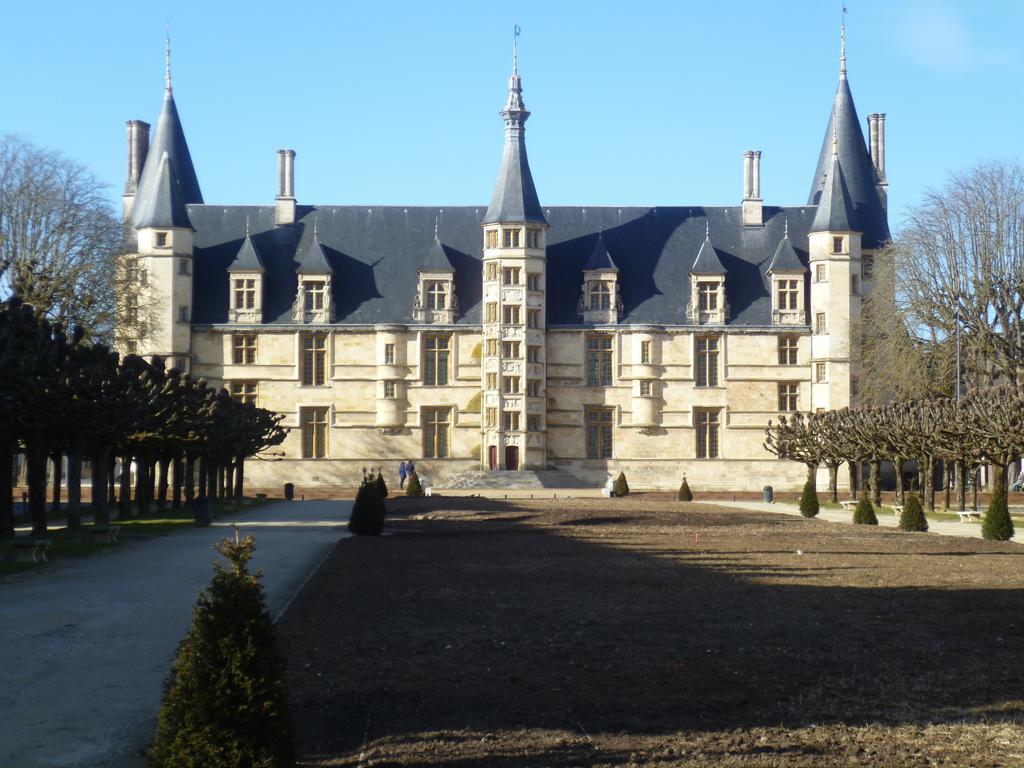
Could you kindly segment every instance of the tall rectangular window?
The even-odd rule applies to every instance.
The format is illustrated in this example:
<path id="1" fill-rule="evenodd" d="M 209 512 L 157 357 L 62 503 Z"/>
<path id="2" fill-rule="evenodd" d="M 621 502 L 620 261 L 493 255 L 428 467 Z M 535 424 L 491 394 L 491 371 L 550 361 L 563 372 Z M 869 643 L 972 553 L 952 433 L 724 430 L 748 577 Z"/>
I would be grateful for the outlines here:
<path id="1" fill-rule="evenodd" d="M 497 390 L 497 372 L 489 372 L 486 374 L 487 390 Z"/>
<path id="2" fill-rule="evenodd" d="M 497 262 L 491 261 L 486 264 L 486 279 L 489 281 L 493 281 L 498 279 L 499 265 Z M 491 242 L 491 234 L 496 236 L 496 232 L 488 232 L 488 241 Z M 488 247 L 495 247 L 495 245 L 488 245 Z M 496 237 L 494 239 L 496 245 Z"/>
<path id="3" fill-rule="evenodd" d="M 788 336 L 781 336 L 778 341 L 779 349 L 779 365 L 798 365 L 798 345 L 799 341 L 798 337 Z"/>
<path id="4" fill-rule="evenodd" d="M 395 365 L 395 345 L 392 343 L 388 343 L 384 345 L 384 363 L 387 365 Z"/>
<path id="5" fill-rule="evenodd" d="M 450 338 L 446 336 L 425 336 L 424 341 L 423 384 L 429 386 L 446 386 L 449 381 Z"/>
<path id="6" fill-rule="evenodd" d="M 799 383 L 780 383 L 778 386 L 778 410 L 781 412 L 794 412 L 798 410 L 798 401 Z"/>
<path id="7" fill-rule="evenodd" d="M 821 283 L 827 281 L 827 268 L 826 264 L 819 263 L 815 265 L 815 282 Z"/>
<path id="8" fill-rule="evenodd" d="M 396 383 L 393 381 L 384 381 L 384 397 L 387 399 L 394 399 L 396 396 Z"/>
<path id="9" fill-rule="evenodd" d="M 520 428 L 520 413 L 516 411 L 507 411 L 503 413 L 503 428 L 507 431 L 518 431 Z"/>
<path id="10" fill-rule="evenodd" d="M 611 306 L 611 290 L 609 284 L 604 281 L 595 281 L 590 284 L 589 303 L 591 310 L 608 310 Z"/>
<path id="11" fill-rule="evenodd" d="M 495 427 L 497 424 L 497 409 L 492 407 L 486 408 L 486 427 Z"/>
<path id="12" fill-rule="evenodd" d="M 423 408 L 424 458 L 449 458 L 449 448 L 450 408 Z"/>
<path id="13" fill-rule="evenodd" d="M 587 458 L 592 459 L 607 459 L 612 458 L 613 418 L 614 408 L 585 408 L 585 418 L 587 450 Z"/>
<path id="14" fill-rule="evenodd" d="M 718 290 L 719 284 L 716 282 L 698 282 L 699 310 L 704 312 L 709 311 L 714 311 L 718 309 Z"/>
<path id="15" fill-rule="evenodd" d="M 517 228 L 507 228 L 503 230 L 503 246 L 506 248 L 516 248 L 520 247 L 520 230 Z"/>
<path id="16" fill-rule="evenodd" d="M 841 253 L 843 250 L 843 245 L 844 237 L 838 236 L 833 238 L 833 253 Z"/>
<path id="17" fill-rule="evenodd" d="M 641 380 L 639 383 L 639 388 L 640 396 L 645 397 L 651 397 L 653 389 L 652 386 L 652 381 L 648 380 Z"/>
<path id="18" fill-rule="evenodd" d="M 491 230 L 486 232 L 485 243 L 486 248 L 496 248 L 498 245 L 498 234 L 497 230 Z M 488 273 L 487 280 L 492 280 L 497 278 Z"/>
<path id="19" fill-rule="evenodd" d="M 814 332 L 817 334 L 823 334 L 827 333 L 826 314 L 821 312 L 815 314 L 815 321 Z"/>
<path id="20" fill-rule="evenodd" d="M 527 382 L 527 395 L 531 397 L 541 397 L 541 381 L 538 379 L 529 379 Z"/>
<path id="21" fill-rule="evenodd" d="M 695 410 L 696 439 L 696 457 L 711 459 L 719 457 L 720 450 L 719 431 L 719 410 Z"/>
<path id="22" fill-rule="evenodd" d="M 492 357 L 498 356 L 499 352 L 499 340 L 497 339 L 491 338 L 486 340 L 486 350 L 487 356 Z"/>
<path id="23" fill-rule="evenodd" d="M 447 284 L 442 281 L 427 281 L 425 286 L 426 296 L 426 304 L 428 310 L 442 310 L 446 309 L 448 305 L 447 294 Z"/>
<path id="24" fill-rule="evenodd" d="M 495 302 L 489 302 L 486 304 L 485 321 L 489 323 L 493 323 L 498 321 L 498 304 Z"/>
<path id="25" fill-rule="evenodd" d="M 527 310 L 527 326 L 530 328 L 540 328 L 540 310 L 535 309 Z"/>
<path id="26" fill-rule="evenodd" d="M 540 230 L 531 228 L 526 230 L 527 238 L 527 247 L 533 249 L 540 248 Z"/>
<path id="27" fill-rule="evenodd" d="M 873 255 L 865 254 L 862 255 L 861 270 L 862 278 L 866 280 L 871 279 L 873 275 L 874 263 L 874 259 Z"/>
<path id="28" fill-rule="evenodd" d="M 502 356 L 506 358 L 518 358 L 520 355 L 520 341 L 506 341 L 502 343 Z"/>
<path id="29" fill-rule="evenodd" d="M 327 414 L 328 410 L 325 406 L 316 408 L 303 408 L 300 412 L 300 417 L 303 445 L 302 444 L 303 458 L 327 458 Z"/>
<path id="30" fill-rule="evenodd" d="M 505 376 L 503 379 L 503 383 L 502 392 L 509 394 L 518 394 L 520 391 L 520 377 L 516 376 Z"/>
<path id="31" fill-rule="evenodd" d="M 703 387 L 715 387 L 719 385 L 718 361 L 719 357 L 719 337 L 699 337 L 696 342 L 696 386 Z"/>
<path id="32" fill-rule="evenodd" d="M 823 383 L 827 381 L 827 371 L 825 362 L 817 362 L 815 365 L 815 383 Z"/>
<path id="33" fill-rule="evenodd" d="M 541 431 L 541 425 L 540 416 L 537 414 L 529 414 L 527 417 L 527 430 L 533 432 Z"/>
<path id="34" fill-rule="evenodd" d="M 241 402 L 249 404 L 256 405 L 257 393 L 257 382 L 251 381 L 232 381 L 230 384 L 230 393 L 233 398 Z"/>
<path id="35" fill-rule="evenodd" d="M 234 307 L 236 310 L 247 309 L 253 309 L 255 306 L 255 279 L 245 278 L 236 278 L 233 280 L 234 286 Z"/>
<path id="36" fill-rule="evenodd" d="M 505 285 L 516 285 L 520 284 L 521 269 L 518 267 L 505 267 L 502 271 L 502 283 Z"/>
<path id="37" fill-rule="evenodd" d="M 169 233 L 165 231 L 159 231 L 155 233 L 155 246 L 162 248 L 169 246 Z"/>
<path id="38" fill-rule="evenodd" d="M 527 361 L 531 363 L 541 363 L 541 346 L 531 345 L 527 347 Z"/>
<path id="39" fill-rule="evenodd" d="M 611 386 L 613 382 L 612 339 L 610 335 L 594 335 L 586 336 L 586 360 L 587 386 Z"/>
<path id="40" fill-rule="evenodd" d="M 190 268 L 189 259 L 183 258 L 179 260 L 179 275 L 190 275 Z"/>
<path id="41" fill-rule="evenodd" d="M 535 291 L 540 290 L 540 275 L 537 273 L 528 273 L 527 278 L 527 286 L 528 290 Z"/>
<path id="42" fill-rule="evenodd" d="M 520 307 L 517 305 L 505 305 L 503 308 L 503 323 L 511 325 L 518 325 L 520 322 Z"/>
<path id="43" fill-rule="evenodd" d="M 640 363 L 646 365 L 651 363 L 651 341 L 646 340 L 641 342 L 640 349 Z"/>
<path id="44" fill-rule="evenodd" d="M 232 336 L 233 364 L 255 364 L 256 360 L 257 338 L 256 334 L 236 334 Z"/>
<path id="45" fill-rule="evenodd" d="M 327 337 L 322 334 L 302 334 L 302 350 L 301 381 L 304 386 L 323 386 L 326 382 L 326 345 Z"/>
<path id="46" fill-rule="evenodd" d="M 794 310 L 798 309 L 799 289 L 800 281 L 793 279 L 778 280 L 778 308 L 781 310 Z"/>
<path id="47" fill-rule="evenodd" d="M 324 281 L 307 281 L 303 283 L 304 293 L 304 309 L 306 312 L 323 311 L 325 304 L 326 289 Z"/>

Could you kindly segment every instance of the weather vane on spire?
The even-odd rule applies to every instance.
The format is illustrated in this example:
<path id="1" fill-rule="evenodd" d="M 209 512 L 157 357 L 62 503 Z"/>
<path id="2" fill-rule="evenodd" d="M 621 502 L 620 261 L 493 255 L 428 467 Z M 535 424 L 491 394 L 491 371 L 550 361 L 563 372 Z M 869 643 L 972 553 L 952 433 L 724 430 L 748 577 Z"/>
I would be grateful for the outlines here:
<path id="1" fill-rule="evenodd" d="M 518 74 L 517 61 L 517 40 L 521 33 L 521 28 L 517 23 L 514 27 L 513 56 L 513 66 L 514 74 Z"/>
<path id="2" fill-rule="evenodd" d="M 841 46 L 840 69 L 841 77 L 845 78 L 846 74 L 846 44 L 845 19 L 847 12 L 847 8 L 844 1 L 841 4 Z"/>
<path id="3" fill-rule="evenodd" d="M 165 76 L 166 90 L 169 94 L 172 90 L 171 85 L 171 65 L 170 61 L 171 57 L 171 49 L 169 31 L 169 22 L 166 27 L 166 34 L 165 38 L 166 46 L 166 61 Z"/>

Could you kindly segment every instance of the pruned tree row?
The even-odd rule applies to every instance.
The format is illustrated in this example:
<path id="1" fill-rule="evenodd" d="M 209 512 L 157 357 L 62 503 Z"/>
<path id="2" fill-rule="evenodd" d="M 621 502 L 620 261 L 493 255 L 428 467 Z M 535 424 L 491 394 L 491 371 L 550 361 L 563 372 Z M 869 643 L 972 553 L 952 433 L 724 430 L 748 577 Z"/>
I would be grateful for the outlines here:
<path id="1" fill-rule="evenodd" d="M 935 508 L 934 474 L 940 460 L 949 472 L 955 470 L 959 509 L 965 509 L 967 480 L 985 463 L 995 467 L 994 501 L 1007 508 L 1007 467 L 1024 453 L 1024 395 L 1017 386 L 999 386 L 973 390 L 960 401 L 944 399 L 897 403 L 882 407 L 849 408 L 780 418 L 778 423 L 769 422 L 764 447 L 778 457 L 803 463 L 808 469 L 808 484 L 814 485 L 818 468 L 824 465 L 829 469 L 829 495 L 832 502 L 838 501 L 837 473 L 843 462 L 850 464 L 851 498 L 857 498 L 857 480 L 860 466 L 869 466 L 869 491 L 872 502 L 880 503 L 879 471 L 882 461 L 892 462 L 897 474 L 897 503 L 904 504 L 903 470 L 909 461 L 917 461 L 923 502 L 929 511 Z M 947 507 L 949 486 L 946 482 Z"/>
<path id="2" fill-rule="evenodd" d="M 68 523 L 71 528 L 80 525 L 82 466 L 88 459 L 92 475 L 92 514 L 99 525 L 108 521 L 108 505 L 119 504 L 119 517 L 148 513 L 155 501 L 161 509 L 169 499 L 175 509 L 186 500 L 242 496 L 245 460 L 283 441 L 282 416 L 240 401 L 173 368 L 168 370 L 160 358 L 149 362 L 133 354 L 121 358 L 102 343 L 87 343 L 80 327 L 68 336 L 62 327 L 39 317 L 31 306 L 16 298 L 0 304 L 0 537 L 13 536 L 12 480 L 14 456 L 21 451 L 26 456 L 29 511 L 35 536 L 46 535 L 46 461 L 51 458 L 58 469 L 67 457 Z M 115 488 L 115 468 L 120 459 L 120 488 Z M 131 488 L 129 467 L 135 464 L 135 489 Z M 54 487 L 59 491 L 59 468 Z"/>

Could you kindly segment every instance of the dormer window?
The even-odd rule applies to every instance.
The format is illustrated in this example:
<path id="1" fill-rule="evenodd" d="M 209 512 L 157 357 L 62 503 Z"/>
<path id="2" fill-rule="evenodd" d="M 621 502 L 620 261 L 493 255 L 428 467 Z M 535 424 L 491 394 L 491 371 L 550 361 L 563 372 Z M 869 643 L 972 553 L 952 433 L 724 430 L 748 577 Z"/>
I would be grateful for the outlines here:
<path id="1" fill-rule="evenodd" d="M 448 302 L 447 297 L 447 287 L 446 283 L 439 281 L 428 281 L 426 286 L 427 310 L 443 310 L 447 309 Z"/>
<path id="2" fill-rule="evenodd" d="M 233 280 L 234 288 L 234 309 L 238 310 L 245 309 L 255 309 L 256 280 L 251 278 L 236 278 Z"/>
<path id="3" fill-rule="evenodd" d="M 157 231 L 155 234 L 155 247 L 162 248 L 169 247 L 169 232 L 165 231 Z"/>
<path id="4" fill-rule="evenodd" d="M 602 281 L 598 281 L 591 284 L 589 302 L 589 306 L 591 310 L 609 310 L 611 306 L 611 292 L 608 283 Z"/>
<path id="5" fill-rule="evenodd" d="M 322 281 L 308 281 L 303 283 L 304 291 L 304 308 L 306 312 L 316 312 L 323 311 L 325 304 L 325 283 Z"/>
<path id="6" fill-rule="evenodd" d="M 699 309 L 702 312 L 708 312 L 717 311 L 718 307 L 718 302 L 719 282 L 710 282 L 702 281 L 698 283 Z"/>

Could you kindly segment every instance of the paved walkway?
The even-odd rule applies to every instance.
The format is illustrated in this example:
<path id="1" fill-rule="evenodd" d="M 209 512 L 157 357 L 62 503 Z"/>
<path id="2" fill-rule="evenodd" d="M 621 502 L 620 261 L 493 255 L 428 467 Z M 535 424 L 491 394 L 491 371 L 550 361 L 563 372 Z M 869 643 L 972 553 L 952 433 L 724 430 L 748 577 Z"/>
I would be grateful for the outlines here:
<path id="1" fill-rule="evenodd" d="M 340 538 L 349 535 L 344 527 L 352 503 L 341 501 L 275 502 L 234 516 L 207 529 L 194 529 L 131 545 L 97 557 L 64 561 L 0 584 L 0 766 L 7 768 L 75 767 L 138 768 L 144 765 L 142 751 L 153 736 L 162 687 L 177 647 L 189 628 L 197 594 L 211 580 L 213 560 L 220 559 L 210 545 L 231 533 L 231 522 L 257 538 L 253 568 L 262 569 L 270 613 L 276 618 L 304 581 Z"/>
<path id="2" fill-rule="evenodd" d="M 708 504 L 725 507 L 793 515 L 800 516 L 799 506 L 795 503 L 783 502 L 768 503 L 755 501 L 707 501 Z M 966 522 L 929 520 L 929 532 L 941 535 L 982 538 L 981 524 L 977 521 Z M 852 523 L 852 512 L 822 508 L 816 518 L 832 522 Z M 884 506 L 880 508 L 876 507 L 876 514 L 880 526 L 896 528 L 898 521 L 889 507 Z M 1015 528 L 1015 534 L 1012 540 L 1016 543 L 1024 543 L 1024 536 L 1020 530 L 1021 526 L 1017 524 Z"/>

